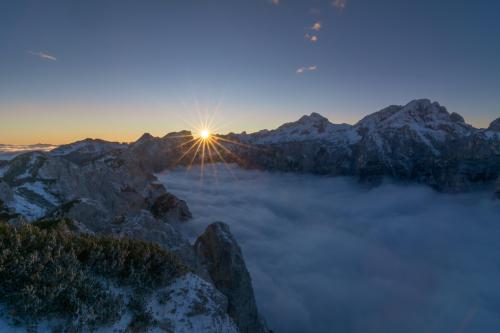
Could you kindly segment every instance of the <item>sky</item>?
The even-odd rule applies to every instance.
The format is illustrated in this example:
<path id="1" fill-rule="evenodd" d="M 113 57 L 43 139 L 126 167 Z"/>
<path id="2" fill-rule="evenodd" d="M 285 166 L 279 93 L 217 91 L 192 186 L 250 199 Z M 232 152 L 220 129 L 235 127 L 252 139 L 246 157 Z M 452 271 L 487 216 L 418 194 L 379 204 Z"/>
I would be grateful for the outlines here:
<path id="1" fill-rule="evenodd" d="M 218 221 L 227 223 L 241 247 L 246 264 L 250 272 L 259 310 L 275 333 L 388 333 L 497 332 L 500 324 L 500 268 L 498 261 L 500 246 L 498 241 L 500 205 L 492 199 L 491 191 L 461 194 L 441 194 L 425 186 L 395 184 L 388 181 L 375 188 L 365 188 L 355 178 L 255 171 L 231 167 L 231 173 L 222 165 L 212 165 L 206 169 L 201 183 L 199 165 L 188 171 L 181 169 L 161 173 L 158 178 L 174 194 L 188 202 L 193 219 L 181 227 L 194 239 L 211 223 Z"/>
<path id="2" fill-rule="evenodd" d="M 478 127 L 485 127 L 500 114 L 500 39 L 499 2 L 488 0 L 465 1 L 447 0 L 379 0 L 134 0 L 18 0 L 0 2 L 0 144 L 66 143 L 89 136 L 119 141 L 133 141 L 145 132 L 160 136 L 172 131 L 193 128 L 207 114 L 215 116 L 218 132 L 254 131 L 274 127 L 313 112 L 321 113 L 335 123 L 354 123 L 366 115 L 392 104 L 405 104 L 415 98 L 429 98 L 464 116 L 468 122 Z"/>

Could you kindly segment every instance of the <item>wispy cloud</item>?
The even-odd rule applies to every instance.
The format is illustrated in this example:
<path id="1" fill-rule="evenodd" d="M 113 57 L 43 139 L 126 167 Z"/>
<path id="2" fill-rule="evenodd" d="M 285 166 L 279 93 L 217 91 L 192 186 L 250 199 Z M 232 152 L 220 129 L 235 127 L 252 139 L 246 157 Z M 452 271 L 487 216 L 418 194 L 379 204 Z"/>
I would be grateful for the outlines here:
<path id="1" fill-rule="evenodd" d="M 341 10 L 345 9 L 345 8 L 347 4 L 347 0 L 333 0 L 332 3 L 333 6 L 338 9 Z"/>
<path id="2" fill-rule="evenodd" d="M 274 5 L 279 5 L 280 4 L 280 0 L 271 0 L 271 3 Z"/>
<path id="3" fill-rule="evenodd" d="M 301 67 L 296 70 L 296 73 L 299 74 L 304 74 L 306 72 L 316 71 L 317 70 L 317 66 L 316 65 L 312 65 L 312 66 L 305 67 Z"/>
<path id="4" fill-rule="evenodd" d="M 45 52 L 40 52 L 28 51 L 29 54 L 33 55 L 45 60 L 56 61 L 57 61 L 57 58 L 54 56 Z"/>
<path id="5" fill-rule="evenodd" d="M 309 33 L 305 34 L 305 38 L 312 43 L 316 43 L 318 40 L 318 36 L 309 34 L 307 34 Z"/>
<path id="6" fill-rule="evenodd" d="M 322 27 L 322 26 L 321 22 L 317 21 L 319 22 L 315 22 L 310 28 L 311 30 L 320 31 Z"/>

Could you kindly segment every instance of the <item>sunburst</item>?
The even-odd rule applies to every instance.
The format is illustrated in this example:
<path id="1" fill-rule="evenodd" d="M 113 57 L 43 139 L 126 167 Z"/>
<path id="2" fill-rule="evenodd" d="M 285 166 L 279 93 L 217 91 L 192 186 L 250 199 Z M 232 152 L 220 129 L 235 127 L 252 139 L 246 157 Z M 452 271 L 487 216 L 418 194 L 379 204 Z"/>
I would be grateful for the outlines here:
<path id="1" fill-rule="evenodd" d="M 194 165 L 200 165 L 200 178 L 202 181 L 208 165 L 211 165 L 215 176 L 217 179 L 217 169 L 215 166 L 216 163 L 222 163 L 230 174 L 234 176 L 229 164 L 232 162 L 243 163 L 242 159 L 238 156 L 232 147 L 237 146 L 249 147 L 248 145 L 228 138 L 228 137 L 217 134 L 220 128 L 215 125 L 214 117 L 207 117 L 200 121 L 198 125 L 191 125 L 191 135 L 184 138 L 187 139 L 176 147 L 182 152 L 175 165 L 186 165 L 186 172 L 190 171 Z"/>

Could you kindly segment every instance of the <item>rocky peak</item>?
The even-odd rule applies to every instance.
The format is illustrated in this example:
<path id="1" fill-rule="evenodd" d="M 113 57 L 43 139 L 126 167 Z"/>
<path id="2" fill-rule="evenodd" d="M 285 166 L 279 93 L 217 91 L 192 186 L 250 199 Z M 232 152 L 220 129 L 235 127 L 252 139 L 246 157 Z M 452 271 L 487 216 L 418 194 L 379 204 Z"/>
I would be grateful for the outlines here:
<path id="1" fill-rule="evenodd" d="M 492 122 L 490 123 L 492 124 L 490 124 L 488 129 L 492 131 L 495 131 L 500 132 L 500 118 L 498 118 Z"/>
<path id="2" fill-rule="evenodd" d="M 132 144 L 134 146 L 142 145 L 153 141 L 155 140 L 155 137 L 153 136 L 149 133 L 144 133 L 141 137 Z"/>
<path id="3" fill-rule="evenodd" d="M 265 333 L 269 332 L 258 313 L 250 276 L 246 267 L 241 250 L 231 233 L 228 225 L 218 222 L 208 226 L 205 231 L 197 240 L 194 246 L 196 252 L 208 269 L 209 274 L 217 289 L 221 291 L 228 299 L 228 312 L 242 333 Z"/>
<path id="4" fill-rule="evenodd" d="M 473 127 L 465 123 L 463 117 L 456 113 L 449 114 L 446 109 L 437 102 L 432 102 L 427 99 L 421 99 L 412 101 L 404 106 L 391 106 L 366 117 L 359 122 L 356 127 L 360 133 L 384 133 L 396 130 L 405 130 L 410 136 L 421 138 L 423 142 L 438 141 L 443 142 L 447 137 L 451 136 L 455 137 L 468 135 L 474 130 Z"/>
<path id="5" fill-rule="evenodd" d="M 450 120 L 456 123 L 465 123 L 465 121 L 463 117 L 459 114 L 454 112 L 452 112 L 450 116 Z"/>
<path id="6" fill-rule="evenodd" d="M 60 146 L 50 152 L 50 155 L 55 156 L 67 156 L 71 158 L 70 154 L 71 155 L 81 155 L 77 157 L 80 157 L 74 162 L 79 162 L 78 159 L 82 159 L 83 157 L 88 158 L 94 158 L 107 153 L 114 150 L 123 149 L 128 145 L 117 142 L 111 142 L 99 139 L 94 139 L 88 138 L 86 139 L 69 144 Z"/>
<path id="7" fill-rule="evenodd" d="M 178 138 L 192 137 L 192 133 L 191 131 L 183 130 L 182 131 L 176 132 L 171 132 L 166 134 L 163 138 L 163 139 Z"/>
<path id="8" fill-rule="evenodd" d="M 312 140 L 323 140 L 330 139 L 335 140 L 339 132 L 349 129 L 352 126 L 345 124 L 333 124 L 328 119 L 317 113 L 314 112 L 309 115 L 305 115 L 295 122 L 286 123 L 274 130 L 268 131 L 262 131 L 248 135 L 254 138 L 256 143 L 273 143 L 299 141 Z"/>
<path id="9" fill-rule="evenodd" d="M 309 115 L 304 115 L 296 122 L 306 124 L 315 123 L 319 123 L 328 122 L 328 119 L 318 113 L 314 112 L 313 112 Z"/>

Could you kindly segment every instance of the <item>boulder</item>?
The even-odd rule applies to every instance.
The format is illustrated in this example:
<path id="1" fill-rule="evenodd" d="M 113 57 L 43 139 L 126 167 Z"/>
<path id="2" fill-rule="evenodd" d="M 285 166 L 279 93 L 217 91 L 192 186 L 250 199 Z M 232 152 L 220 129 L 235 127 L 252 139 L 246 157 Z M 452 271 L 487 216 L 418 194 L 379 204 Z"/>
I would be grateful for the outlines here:
<path id="1" fill-rule="evenodd" d="M 154 216 L 159 219 L 175 220 L 186 221 L 192 217 L 191 213 L 185 201 L 179 199 L 175 196 L 169 193 L 164 193 L 156 198 L 154 202 L 151 207 L 151 211 Z"/>

